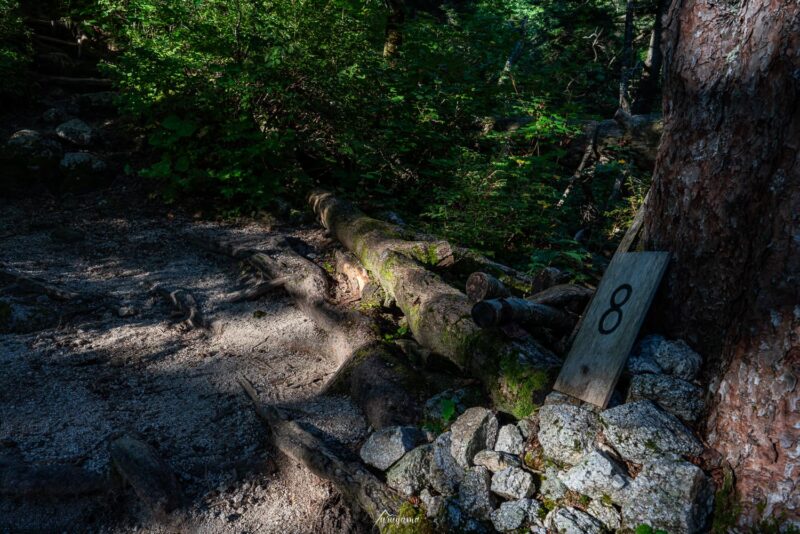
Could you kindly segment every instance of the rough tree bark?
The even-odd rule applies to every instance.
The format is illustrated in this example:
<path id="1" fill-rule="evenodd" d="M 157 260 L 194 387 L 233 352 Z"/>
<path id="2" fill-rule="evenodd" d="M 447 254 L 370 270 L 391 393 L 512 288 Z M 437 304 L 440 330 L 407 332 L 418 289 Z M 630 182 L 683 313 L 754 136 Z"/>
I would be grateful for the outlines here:
<path id="1" fill-rule="evenodd" d="M 749 525 L 770 517 L 800 523 L 800 320 L 800 67 L 800 4 L 794 0 L 752 0 L 741 2 L 713 2 L 706 0 L 673 1 L 665 19 L 664 133 L 643 228 L 643 245 L 650 250 L 670 250 L 675 258 L 658 311 L 673 335 L 683 337 L 705 356 L 711 403 L 705 430 L 708 442 L 733 469 L 738 497 L 744 507 L 739 522 Z"/>
<path id="2" fill-rule="evenodd" d="M 405 4 L 404 0 L 384 0 L 388 10 L 388 14 L 385 32 L 385 40 L 383 52 L 384 57 L 388 58 L 396 55 L 402 43 L 402 27 L 405 21 Z"/>

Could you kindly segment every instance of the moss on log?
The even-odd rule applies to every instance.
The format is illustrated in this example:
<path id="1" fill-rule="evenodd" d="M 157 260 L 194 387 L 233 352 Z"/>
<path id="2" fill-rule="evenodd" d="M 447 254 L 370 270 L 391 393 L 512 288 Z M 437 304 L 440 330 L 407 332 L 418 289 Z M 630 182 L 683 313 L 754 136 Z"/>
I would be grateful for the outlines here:
<path id="1" fill-rule="evenodd" d="M 410 329 L 415 339 L 423 346 L 445 357 L 482 382 L 493 398 L 498 408 L 511 413 L 520 413 L 522 407 L 540 401 L 548 391 L 560 362 L 556 356 L 533 340 L 513 341 L 507 339 L 494 329 L 480 330 L 471 319 L 471 304 L 464 293 L 451 286 L 426 266 L 441 265 L 448 257 L 452 258 L 454 249 L 447 241 L 425 239 L 393 225 L 370 218 L 351 204 L 326 191 L 316 190 L 309 195 L 309 202 L 324 226 L 356 256 L 407 317 Z M 513 362 L 516 379 L 526 382 L 525 387 L 508 387 L 508 379 L 501 368 L 501 360 Z"/>

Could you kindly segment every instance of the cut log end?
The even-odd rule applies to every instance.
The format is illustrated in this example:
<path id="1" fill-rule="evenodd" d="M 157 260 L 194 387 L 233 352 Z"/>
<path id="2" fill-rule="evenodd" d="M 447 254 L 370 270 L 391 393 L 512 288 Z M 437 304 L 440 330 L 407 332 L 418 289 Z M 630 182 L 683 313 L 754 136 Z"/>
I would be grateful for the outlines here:
<path id="1" fill-rule="evenodd" d="M 511 295 L 510 292 L 500 280 L 489 274 L 482 272 L 474 272 L 468 278 L 466 284 L 466 293 L 471 302 L 476 302 L 488 299 L 507 297 Z"/>

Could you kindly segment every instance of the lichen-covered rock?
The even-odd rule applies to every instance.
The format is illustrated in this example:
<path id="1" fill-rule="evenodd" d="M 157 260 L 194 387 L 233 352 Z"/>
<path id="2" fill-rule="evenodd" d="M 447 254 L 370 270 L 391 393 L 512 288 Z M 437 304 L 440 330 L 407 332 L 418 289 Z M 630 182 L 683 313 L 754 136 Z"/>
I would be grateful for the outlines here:
<path id="1" fill-rule="evenodd" d="M 681 379 L 667 375 L 644 374 L 633 376 L 626 402 L 633 402 L 646 399 L 651 400 L 666 411 L 688 422 L 694 422 L 701 416 L 704 406 L 703 391 L 700 387 Z"/>
<path id="2" fill-rule="evenodd" d="M 498 434 L 494 450 L 500 452 L 504 452 L 517 455 L 521 454 L 524 450 L 524 440 L 516 425 L 508 424 L 500 428 Z"/>
<path id="3" fill-rule="evenodd" d="M 439 516 L 444 509 L 445 503 L 445 497 L 438 495 L 434 495 L 427 489 L 423 489 L 420 493 L 419 497 L 425 508 L 427 517 L 430 518 L 435 518 Z"/>
<path id="4" fill-rule="evenodd" d="M 613 531 L 618 530 L 621 526 L 622 522 L 620 513 L 613 505 L 605 503 L 601 500 L 593 500 L 588 506 L 586 511 L 592 516 L 599 520 L 608 530 Z"/>
<path id="5" fill-rule="evenodd" d="M 432 452 L 432 445 L 426 444 L 412 450 L 407 453 L 388 470 L 387 475 L 387 484 L 402 494 L 408 496 L 414 495 L 424 488 L 426 484 Z"/>
<path id="6" fill-rule="evenodd" d="M 499 495 L 508 499 L 521 499 L 526 498 L 532 495 L 535 489 L 535 482 L 532 474 L 518 467 L 508 467 L 496 473 L 491 477 L 491 491 Z"/>
<path id="7" fill-rule="evenodd" d="M 521 419 L 517 424 L 517 427 L 523 439 L 527 441 L 529 439 L 538 431 L 538 423 L 535 419 L 531 417 Z"/>
<path id="8" fill-rule="evenodd" d="M 432 444 L 432 452 L 428 477 L 429 482 L 434 489 L 441 494 L 449 496 L 455 494 L 464 476 L 464 469 L 457 464 L 451 453 L 451 432 L 446 432 L 437 437 Z"/>
<path id="9" fill-rule="evenodd" d="M 622 508 L 622 518 L 623 526 L 632 529 L 641 524 L 647 524 L 656 529 L 661 529 L 674 534 L 704 532 L 712 509 L 713 497 L 712 487 L 702 470 L 693 464 L 682 460 L 662 459 L 644 465 L 642 470 L 633 482 L 629 498 Z"/>
<path id="10" fill-rule="evenodd" d="M 483 466 L 493 473 L 500 471 L 508 467 L 521 467 L 522 463 L 519 457 L 510 453 L 487 450 L 478 452 L 473 459 L 473 464 Z"/>
<path id="11" fill-rule="evenodd" d="M 541 507 L 537 501 L 530 499 L 519 499 L 519 500 L 503 502 L 498 509 L 493 512 L 490 517 L 493 525 L 497 531 L 504 532 L 512 531 L 521 527 L 526 520 L 533 519 L 538 519 L 538 514 Z"/>
<path id="12" fill-rule="evenodd" d="M 476 534 L 482 534 L 491 532 L 491 528 L 483 521 L 470 516 L 459 504 L 457 501 L 450 501 L 446 503 L 445 512 L 445 523 L 442 527 L 443 532 L 454 532 Z"/>
<path id="13" fill-rule="evenodd" d="M 472 465 L 472 459 L 480 450 L 493 448 L 497 438 L 498 426 L 497 420 L 493 413 L 485 408 L 479 407 L 474 407 L 466 410 L 451 426 L 451 454 L 459 465 L 466 468 Z"/>
<path id="14" fill-rule="evenodd" d="M 644 463 L 664 455 L 700 455 L 704 447 L 676 417 L 662 410 L 650 401 L 646 400 L 622 405 L 602 412 L 600 416 L 604 426 L 604 434 L 612 446 L 624 459 L 637 463 Z"/>
<path id="15" fill-rule="evenodd" d="M 566 472 L 561 473 L 559 477 L 566 487 L 581 494 L 586 495 L 594 499 L 610 498 L 613 502 L 620 503 L 624 501 L 630 489 L 631 480 L 623 468 L 604 453 L 597 450 L 588 454 L 577 464 Z"/>
<path id="16" fill-rule="evenodd" d="M 466 511 L 472 516 L 478 519 L 487 520 L 494 509 L 494 499 L 490 492 L 490 487 L 492 478 L 490 473 L 485 467 L 479 466 L 475 466 L 468 470 L 459 488 L 459 505 L 461 509 Z"/>
<path id="17" fill-rule="evenodd" d="M 640 349 L 638 355 L 630 359 L 628 368 L 632 372 L 658 372 L 670 375 L 690 381 L 696 377 L 702 363 L 702 358 L 681 340 L 669 341 L 660 336 L 647 336 L 639 344 Z M 657 371 L 647 370 L 655 367 Z"/>
<path id="18" fill-rule="evenodd" d="M 545 524 L 550 531 L 556 534 L 602 534 L 604 531 L 604 526 L 598 519 L 579 509 L 571 507 L 554 509 L 548 514 L 545 520 Z"/>
<path id="19" fill-rule="evenodd" d="M 568 489 L 559 478 L 557 469 L 551 466 L 545 467 L 545 472 L 541 476 L 541 481 L 539 490 L 542 495 L 549 500 L 556 501 L 564 497 Z"/>
<path id="20" fill-rule="evenodd" d="M 382 470 L 386 470 L 417 445 L 424 441 L 424 434 L 414 427 L 403 427 L 395 426 L 382 429 L 372 434 L 363 445 L 360 451 L 361 458 L 366 463 Z"/>
<path id="21" fill-rule="evenodd" d="M 564 404 L 543 405 L 539 411 L 539 426 L 538 439 L 546 456 L 566 464 L 573 465 L 592 449 L 595 438 L 601 428 L 597 414 L 592 411 L 582 407 Z"/>
<path id="22" fill-rule="evenodd" d="M 72 119 L 57 126 L 55 130 L 58 137 L 78 146 L 86 146 L 91 144 L 94 138 L 94 130 L 86 123 L 79 119 Z"/>

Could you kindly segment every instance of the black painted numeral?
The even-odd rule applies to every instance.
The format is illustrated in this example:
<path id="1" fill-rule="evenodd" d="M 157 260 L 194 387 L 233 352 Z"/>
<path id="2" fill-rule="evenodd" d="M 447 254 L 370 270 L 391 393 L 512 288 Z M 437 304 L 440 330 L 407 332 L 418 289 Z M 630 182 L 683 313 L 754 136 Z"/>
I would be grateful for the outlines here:
<path id="1" fill-rule="evenodd" d="M 622 284 L 613 291 L 610 300 L 610 306 L 601 317 L 598 324 L 598 329 L 601 334 L 606 335 L 610 334 L 616 330 L 622 322 L 623 316 L 622 306 L 629 300 L 632 293 L 632 287 L 628 284 Z M 614 315 L 615 319 L 611 327 L 606 327 L 606 322 L 610 315 Z M 624 297 L 619 301 L 619 294 L 624 291 Z"/>

